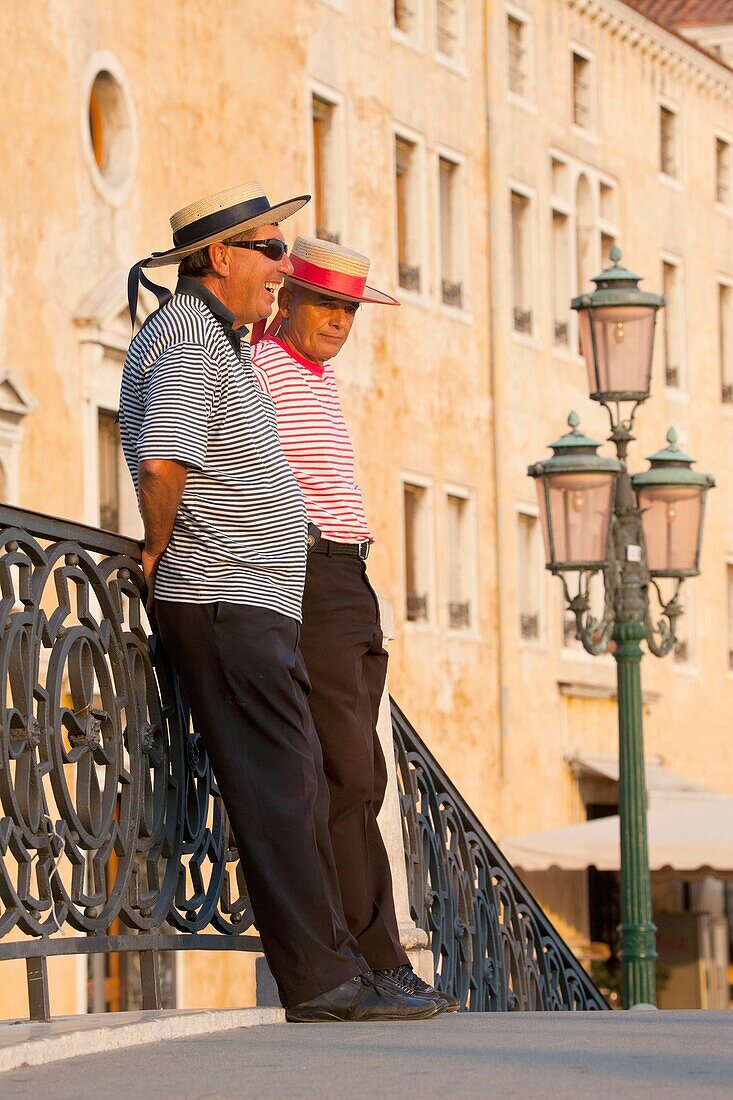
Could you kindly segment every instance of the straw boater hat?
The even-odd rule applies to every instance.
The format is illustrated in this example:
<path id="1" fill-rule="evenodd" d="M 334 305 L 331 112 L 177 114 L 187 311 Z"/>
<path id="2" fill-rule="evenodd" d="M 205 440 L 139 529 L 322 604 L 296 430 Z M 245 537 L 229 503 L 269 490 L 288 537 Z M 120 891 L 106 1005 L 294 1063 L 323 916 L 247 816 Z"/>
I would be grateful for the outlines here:
<path id="1" fill-rule="evenodd" d="M 293 274 L 286 277 L 286 284 L 294 283 L 327 296 L 355 302 L 383 304 L 396 306 L 400 304 L 398 300 L 365 284 L 371 262 L 366 256 L 329 241 L 298 236 L 289 255 L 293 266 Z M 251 342 L 253 346 L 266 335 L 273 337 L 277 335 L 282 319 L 281 313 L 277 311 L 272 322 L 262 321 L 256 323 L 252 329 Z"/>
<path id="2" fill-rule="evenodd" d="M 151 289 L 161 303 L 169 296 L 167 291 L 145 278 L 142 268 L 163 266 L 176 263 L 200 249 L 218 241 L 225 240 L 246 230 L 284 221 L 304 206 L 310 199 L 310 195 L 303 195 L 272 206 L 259 183 L 253 181 L 218 193 L 186 206 L 172 215 L 170 221 L 173 237 L 173 248 L 160 252 L 155 252 L 131 267 L 128 282 L 128 294 L 131 316 L 134 326 L 137 304 L 138 282 Z"/>
<path id="3" fill-rule="evenodd" d="M 294 270 L 287 280 L 304 287 L 323 292 L 328 296 L 336 297 L 351 301 L 389 305 L 400 305 L 398 300 L 367 285 L 366 280 L 371 262 L 366 256 L 334 243 L 318 239 L 299 236 L 294 243 L 290 256 Z"/>

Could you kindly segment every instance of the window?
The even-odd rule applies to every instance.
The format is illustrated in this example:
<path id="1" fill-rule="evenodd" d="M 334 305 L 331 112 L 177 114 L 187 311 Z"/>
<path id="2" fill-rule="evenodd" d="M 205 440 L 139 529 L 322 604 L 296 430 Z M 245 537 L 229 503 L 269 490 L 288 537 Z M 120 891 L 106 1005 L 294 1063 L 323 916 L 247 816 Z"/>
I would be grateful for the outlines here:
<path id="1" fill-rule="evenodd" d="M 406 617 L 408 621 L 417 622 L 428 620 L 430 611 L 428 598 L 429 576 L 429 491 L 427 486 L 404 482 L 403 489 L 405 565 Z"/>
<path id="2" fill-rule="evenodd" d="M 471 497 L 453 492 L 447 492 L 446 499 L 449 627 L 454 630 L 471 629 L 473 613 L 472 600 L 473 556 L 473 542 L 471 526 Z"/>
<path id="3" fill-rule="evenodd" d="M 559 347 L 568 347 L 570 340 L 570 305 L 571 293 L 569 267 L 570 237 L 568 215 L 563 211 L 552 209 L 553 303 L 553 344 Z"/>
<path id="4" fill-rule="evenodd" d="M 393 0 L 393 24 L 394 28 L 409 37 L 415 36 L 418 30 L 420 13 L 419 6 L 422 0 Z"/>
<path id="5" fill-rule="evenodd" d="M 614 222 L 618 222 L 618 190 L 615 184 L 608 182 L 600 181 L 599 188 L 599 198 L 601 218 L 605 221 Z"/>
<path id="6" fill-rule="evenodd" d="M 601 232 L 601 265 L 604 270 L 612 264 L 610 253 L 616 242 L 613 235 Z"/>
<path id="7" fill-rule="evenodd" d="M 417 292 L 421 290 L 421 274 L 417 254 L 419 238 L 417 227 L 418 218 L 417 203 L 418 199 L 416 174 L 417 151 L 415 143 L 396 135 L 395 142 L 395 176 L 398 265 L 398 279 L 400 287 Z"/>
<path id="8" fill-rule="evenodd" d="M 314 201 L 317 237 L 339 244 L 340 238 L 333 205 L 335 127 L 334 120 L 336 108 L 334 104 L 314 94 L 312 98 L 312 124 L 314 179 Z"/>
<path id="9" fill-rule="evenodd" d="M 662 281 L 665 306 L 662 312 L 665 379 L 667 387 L 680 388 L 682 384 L 683 335 L 681 284 L 681 274 L 678 264 L 663 261 Z"/>
<path id="10" fill-rule="evenodd" d="M 660 170 L 666 177 L 677 178 L 679 174 L 678 123 L 677 112 L 661 104 L 660 109 Z"/>
<path id="11" fill-rule="evenodd" d="M 533 323 L 530 286 L 530 235 L 529 220 L 530 200 L 528 196 L 513 190 L 511 194 L 512 273 L 513 309 L 513 328 L 516 333 L 531 334 L 533 330 Z"/>
<path id="12" fill-rule="evenodd" d="M 594 124 L 593 111 L 592 64 L 591 59 L 576 51 L 572 51 L 572 120 L 575 125 L 587 130 L 592 129 Z"/>
<path id="13" fill-rule="evenodd" d="M 126 279 L 123 271 L 115 269 L 94 287 L 78 307 L 74 316 L 78 334 L 81 375 L 85 397 L 80 406 L 81 436 L 83 443 L 83 520 L 89 524 L 120 532 L 135 539 L 143 533 L 135 491 L 122 452 L 115 412 L 119 398 L 121 370 L 130 336 L 130 322 L 126 298 Z M 156 304 L 150 292 L 142 288 L 138 303 L 138 320 L 142 323 Z"/>
<path id="14" fill-rule="evenodd" d="M 733 672 L 733 562 L 728 562 L 725 567 L 725 580 L 727 592 L 727 671 Z"/>
<path id="15" fill-rule="evenodd" d="M 100 526 L 107 531 L 120 532 L 120 481 L 125 465 L 122 451 L 118 426 L 115 413 L 106 410 L 98 409 L 98 461 Z"/>
<path id="16" fill-rule="evenodd" d="M 520 512 L 518 516 L 518 551 L 519 631 L 520 638 L 526 642 L 536 641 L 540 638 L 541 626 L 541 600 L 544 569 L 542 542 L 538 518 L 535 514 Z"/>
<path id="17" fill-rule="evenodd" d="M 514 14 L 508 14 L 507 19 L 508 66 L 508 84 L 510 92 L 521 98 L 529 98 L 528 47 L 527 42 L 528 32 L 526 22 Z"/>
<path id="18" fill-rule="evenodd" d="M 441 257 L 441 291 L 443 304 L 459 308 L 463 307 L 463 284 L 460 279 L 459 260 L 459 247 L 460 241 L 456 217 L 458 176 L 459 170 L 458 163 L 440 155 L 439 161 L 440 235 Z"/>
<path id="19" fill-rule="evenodd" d="M 731 179 L 731 144 L 726 140 L 717 136 L 716 141 L 716 199 L 719 204 L 726 206 L 730 205 L 731 199 L 730 187 Z"/>
<path id="20" fill-rule="evenodd" d="M 118 206 L 126 197 L 133 179 L 137 148 L 136 127 L 131 98 L 124 73 L 115 57 L 107 51 L 99 51 L 91 59 L 87 68 L 87 97 L 83 139 L 84 154 L 96 187 L 106 200 Z"/>
<path id="21" fill-rule="evenodd" d="M 733 405 L 733 286 L 725 283 L 718 283 L 718 333 L 719 365 L 721 384 L 721 399 L 724 404 Z"/>
<path id="22" fill-rule="evenodd" d="M 463 25 L 465 0 L 435 0 L 436 6 L 436 44 L 437 52 L 443 57 L 454 61 L 459 59 L 463 46 Z"/>

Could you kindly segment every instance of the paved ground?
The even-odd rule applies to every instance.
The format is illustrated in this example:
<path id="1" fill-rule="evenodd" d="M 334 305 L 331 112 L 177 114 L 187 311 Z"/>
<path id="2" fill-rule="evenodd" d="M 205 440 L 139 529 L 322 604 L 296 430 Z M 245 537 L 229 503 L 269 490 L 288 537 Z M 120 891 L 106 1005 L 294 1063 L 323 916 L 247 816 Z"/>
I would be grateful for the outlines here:
<path id="1" fill-rule="evenodd" d="M 416 1024 L 370 1025 L 268 1025 L 72 1059 L 47 1066 L 12 1071 L 0 1076 L 0 1094 L 4 1100 L 288 1100 L 392 1100 L 396 1098 L 455 1100 L 491 1097 L 636 1100 L 733 1096 L 733 1013 L 641 1012 L 630 1013 L 459 1015 Z"/>

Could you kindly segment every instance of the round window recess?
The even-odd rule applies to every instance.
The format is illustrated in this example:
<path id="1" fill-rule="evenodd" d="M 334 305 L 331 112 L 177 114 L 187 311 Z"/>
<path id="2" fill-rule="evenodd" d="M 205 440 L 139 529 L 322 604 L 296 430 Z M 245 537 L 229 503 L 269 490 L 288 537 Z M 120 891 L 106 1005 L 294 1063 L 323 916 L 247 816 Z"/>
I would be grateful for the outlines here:
<path id="1" fill-rule="evenodd" d="M 102 184 L 101 189 L 106 198 L 119 197 L 132 175 L 134 152 L 134 130 L 132 112 L 126 93 L 117 77 L 107 69 L 101 69 L 95 75 L 90 89 L 88 103 L 88 137 L 93 159 L 93 169 L 98 176 L 97 183 Z"/>

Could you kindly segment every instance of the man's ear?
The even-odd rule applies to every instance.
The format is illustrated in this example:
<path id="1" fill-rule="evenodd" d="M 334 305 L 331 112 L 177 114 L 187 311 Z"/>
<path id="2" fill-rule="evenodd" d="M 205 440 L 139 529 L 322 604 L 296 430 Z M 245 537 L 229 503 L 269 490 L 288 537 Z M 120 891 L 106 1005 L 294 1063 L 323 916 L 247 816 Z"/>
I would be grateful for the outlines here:
<path id="1" fill-rule="evenodd" d="M 208 246 L 208 252 L 211 265 L 217 275 L 224 276 L 230 275 L 230 266 L 229 253 L 224 242 L 216 242 Z"/>
<path id="2" fill-rule="evenodd" d="M 280 288 L 278 295 L 278 309 L 284 318 L 288 317 L 294 296 L 291 288 L 284 284 Z"/>

